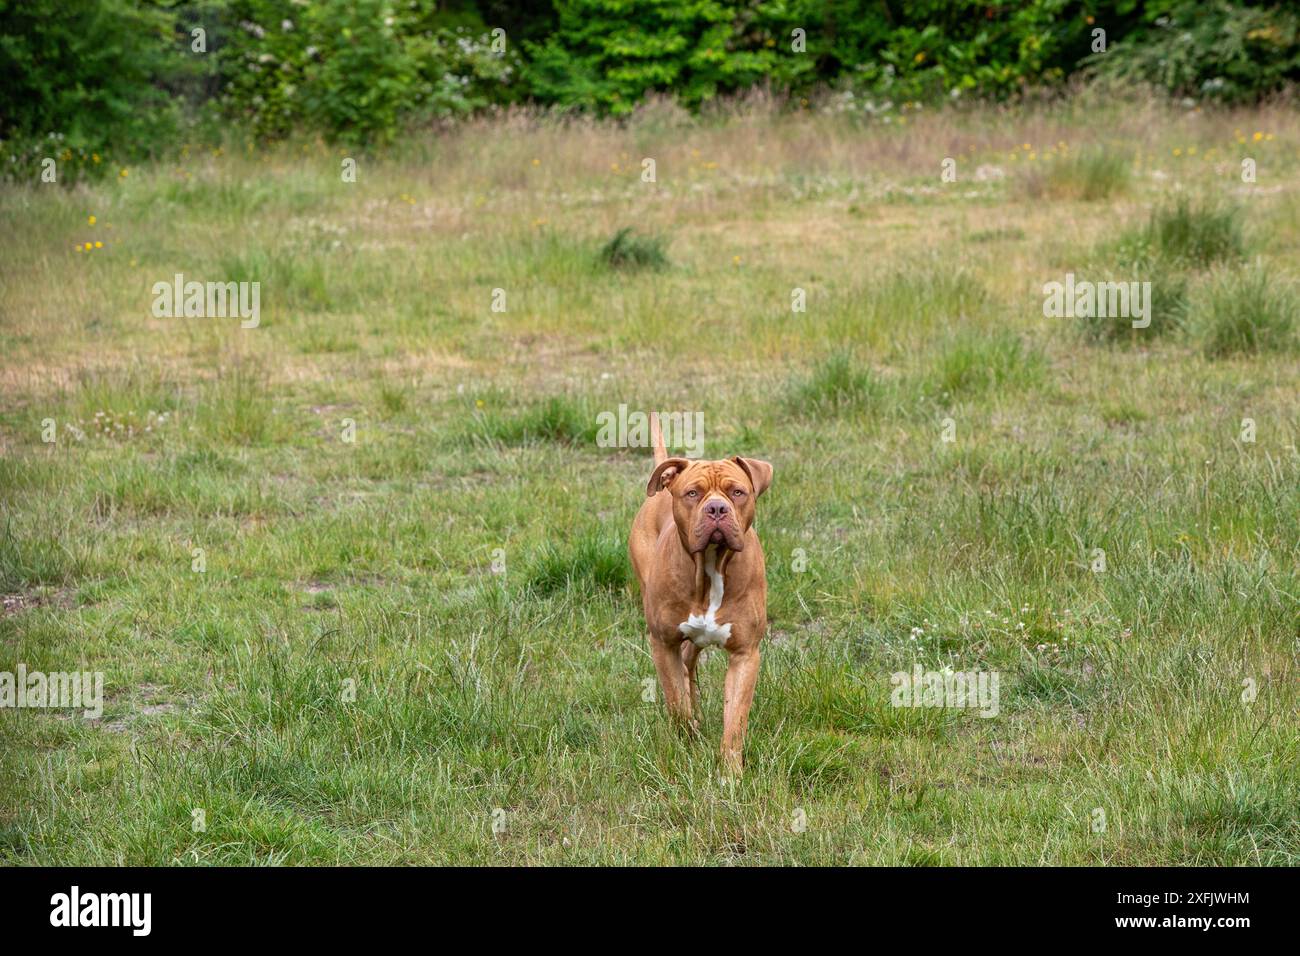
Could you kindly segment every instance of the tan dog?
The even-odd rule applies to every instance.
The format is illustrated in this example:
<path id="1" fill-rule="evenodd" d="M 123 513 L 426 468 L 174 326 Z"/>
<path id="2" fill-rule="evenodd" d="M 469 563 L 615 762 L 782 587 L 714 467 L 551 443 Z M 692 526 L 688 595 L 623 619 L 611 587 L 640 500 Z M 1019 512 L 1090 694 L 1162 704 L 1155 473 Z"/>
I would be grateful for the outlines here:
<path id="1" fill-rule="evenodd" d="M 655 467 L 647 487 L 647 498 L 636 515 L 629 538 L 629 555 L 640 583 L 651 651 L 669 713 L 694 732 L 700 700 L 695 670 L 702 647 L 721 645 L 730 655 L 725 681 L 724 726 L 721 751 L 727 769 L 736 773 L 742 769 L 744 736 L 759 669 L 759 645 L 767 628 L 765 567 L 762 549 L 753 526 L 756 499 L 771 485 L 772 467 L 768 462 L 737 457 L 713 462 L 668 457 L 657 415 L 651 415 Z"/>

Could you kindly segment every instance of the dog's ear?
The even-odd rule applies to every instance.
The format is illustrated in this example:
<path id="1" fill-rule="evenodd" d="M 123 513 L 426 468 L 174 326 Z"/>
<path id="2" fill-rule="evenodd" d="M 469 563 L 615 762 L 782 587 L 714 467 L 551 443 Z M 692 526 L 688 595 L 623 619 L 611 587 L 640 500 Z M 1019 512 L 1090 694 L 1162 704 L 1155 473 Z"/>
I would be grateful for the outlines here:
<path id="1" fill-rule="evenodd" d="M 755 497 L 760 496 L 770 486 L 774 467 L 768 462 L 756 459 L 749 459 L 738 456 L 732 459 L 749 477 L 754 489 Z"/>
<path id="2" fill-rule="evenodd" d="M 651 497 L 668 487 L 673 479 L 691 463 L 687 459 L 679 457 L 669 458 L 657 465 L 650 477 L 647 487 L 647 496 Z"/>

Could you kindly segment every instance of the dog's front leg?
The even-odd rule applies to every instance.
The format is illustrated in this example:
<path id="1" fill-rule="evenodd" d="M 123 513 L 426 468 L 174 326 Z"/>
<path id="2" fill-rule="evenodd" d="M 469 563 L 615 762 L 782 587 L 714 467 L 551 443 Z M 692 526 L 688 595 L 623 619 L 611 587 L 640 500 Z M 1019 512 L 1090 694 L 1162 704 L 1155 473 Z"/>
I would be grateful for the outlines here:
<path id="1" fill-rule="evenodd" d="M 671 643 L 652 634 L 649 637 L 652 655 L 664 696 L 665 704 L 671 717 L 680 722 L 690 730 L 696 729 L 687 682 L 686 669 L 679 646 L 681 639 Z"/>
<path id="2" fill-rule="evenodd" d="M 738 775 L 743 770 L 743 750 L 748 718 L 759 670 L 760 656 L 758 646 L 731 651 L 725 681 L 724 726 L 721 749 L 722 758 L 727 772 Z"/>
<path id="3" fill-rule="evenodd" d="M 701 710 L 700 690 L 696 673 L 700 652 L 699 647 L 689 640 L 682 640 L 680 650 L 686 674 L 687 688 L 693 714 L 698 715 Z"/>

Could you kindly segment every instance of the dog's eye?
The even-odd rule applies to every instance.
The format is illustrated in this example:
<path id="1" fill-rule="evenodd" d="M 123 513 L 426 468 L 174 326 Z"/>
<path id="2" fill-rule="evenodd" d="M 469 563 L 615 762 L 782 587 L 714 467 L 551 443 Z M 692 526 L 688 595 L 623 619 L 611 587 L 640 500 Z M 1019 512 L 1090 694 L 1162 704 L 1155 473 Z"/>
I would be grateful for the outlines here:
<path id="1" fill-rule="evenodd" d="M 743 497 L 745 494 L 744 490 L 738 488 L 733 490 L 732 494 L 736 497 Z"/>
<path id="2" fill-rule="evenodd" d="M 698 492 L 694 489 L 691 489 L 686 492 L 687 497 L 694 498 L 698 496 Z"/>

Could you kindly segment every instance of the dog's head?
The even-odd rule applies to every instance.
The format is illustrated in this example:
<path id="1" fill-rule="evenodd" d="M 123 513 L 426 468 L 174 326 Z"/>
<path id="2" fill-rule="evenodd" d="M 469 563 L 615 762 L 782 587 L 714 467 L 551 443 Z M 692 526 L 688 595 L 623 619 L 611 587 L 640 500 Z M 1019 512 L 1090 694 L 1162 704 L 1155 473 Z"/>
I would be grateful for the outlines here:
<path id="1" fill-rule="evenodd" d="M 703 552 L 710 544 L 723 545 L 734 551 L 743 551 L 744 537 L 754 520 L 756 499 L 770 486 L 773 466 L 765 461 L 738 457 L 713 461 L 694 461 L 674 456 L 657 465 L 648 482 L 647 495 L 652 496 L 666 490 L 672 497 L 674 518 L 682 544 L 689 553 Z"/>

